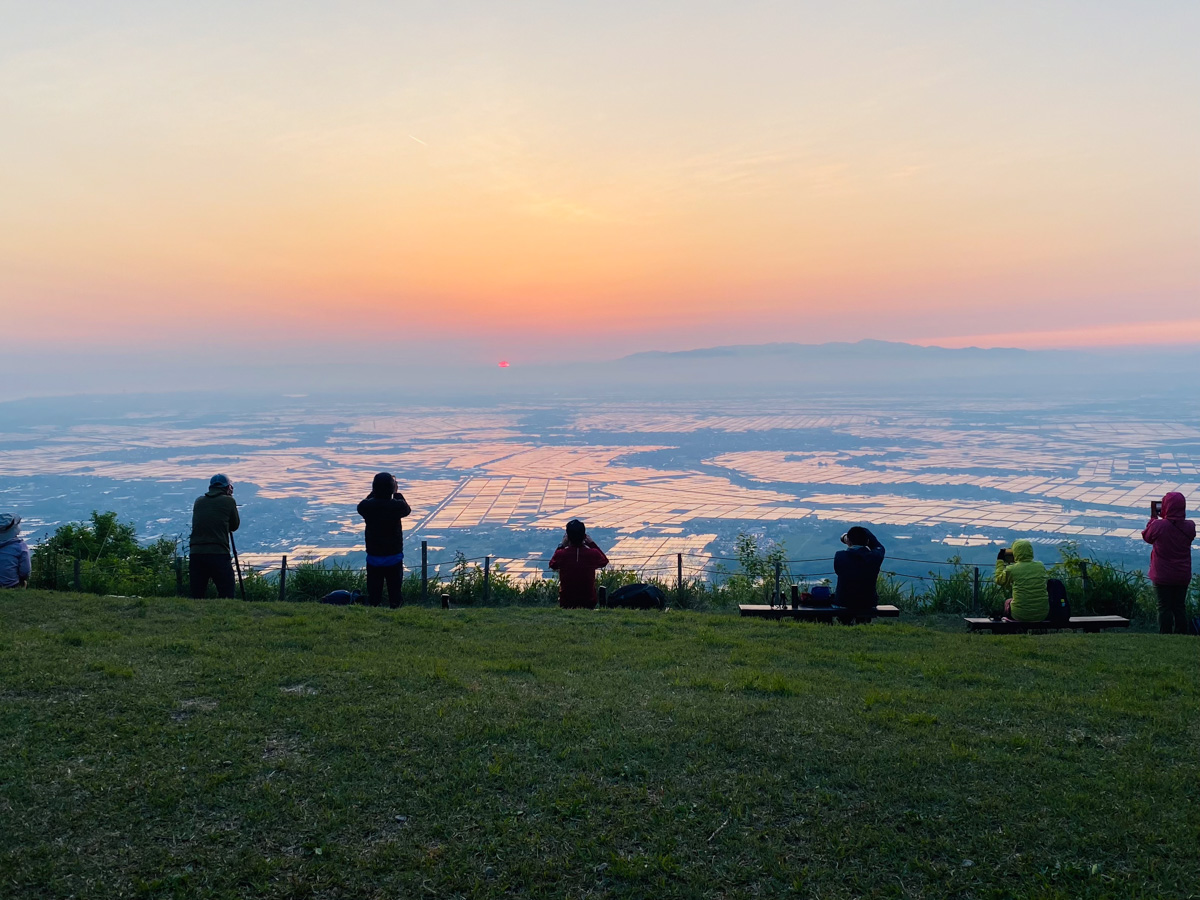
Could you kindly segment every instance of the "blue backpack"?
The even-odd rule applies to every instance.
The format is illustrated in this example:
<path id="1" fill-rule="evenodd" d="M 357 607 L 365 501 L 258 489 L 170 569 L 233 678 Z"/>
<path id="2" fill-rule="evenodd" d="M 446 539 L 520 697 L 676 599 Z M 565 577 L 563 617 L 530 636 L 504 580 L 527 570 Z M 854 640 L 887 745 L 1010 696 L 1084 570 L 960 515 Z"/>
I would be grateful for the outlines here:
<path id="1" fill-rule="evenodd" d="M 1048 579 L 1047 584 L 1049 599 L 1049 611 L 1047 621 L 1063 624 L 1067 623 L 1072 615 L 1065 586 L 1060 579 Z"/>

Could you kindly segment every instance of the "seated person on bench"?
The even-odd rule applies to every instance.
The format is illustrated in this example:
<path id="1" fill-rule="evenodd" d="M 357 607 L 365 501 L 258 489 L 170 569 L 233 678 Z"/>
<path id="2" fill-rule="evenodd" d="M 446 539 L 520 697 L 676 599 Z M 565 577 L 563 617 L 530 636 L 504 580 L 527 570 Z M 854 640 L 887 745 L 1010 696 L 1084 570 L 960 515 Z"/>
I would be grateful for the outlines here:
<path id="1" fill-rule="evenodd" d="M 836 552 L 834 560 L 834 566 L 837 579 L 833 602 L 836 606 L 854 609 L 872 609 L 878 605 L 877 583 L 880 569 L 885 557 L 885 548 L 867 528 L 853 525 L 841 538 L 842 543 L 847 545 L 848 549 Z"/>
<path id="2" fill-rule="evenodd" d="M 1004 617 L 1021 622 L 1041 622 L 1047 619 L 1049 612 L 1049 598 L 1047 584 L 1048 575 L 1045 566 L 1034 558 L 1033 547 L 1029 540 L 1021 539 L 1014 542 L 1012 548 L 999 550 L 995 572 L 995 583 L 1003 588 L 1011 588 L 1012 598 L 1005 600 Z"/>

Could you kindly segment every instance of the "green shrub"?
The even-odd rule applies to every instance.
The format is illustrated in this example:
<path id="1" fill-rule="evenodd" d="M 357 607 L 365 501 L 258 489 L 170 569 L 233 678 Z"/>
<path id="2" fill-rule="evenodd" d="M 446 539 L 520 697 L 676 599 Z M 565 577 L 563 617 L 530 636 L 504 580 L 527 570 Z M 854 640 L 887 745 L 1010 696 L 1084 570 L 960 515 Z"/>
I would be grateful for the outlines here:
<path id="1" fill-rule="evenodd" d="M 912 584 L 905 584 L 889 573 L 881 573 L 877 581 L 877 592 L 880 605 L 893 605 L 903 610 L 910 611 L 915 608 L 915 590 Z"/>
<path id="2" fill-rule="evenodd" d="M 171 595 L 176 592 L 175 556 L 176 542 L 164 537 L 144 545 L 137 542 L 135 525 L 119 522 L 117 513 L 93 511 L 89 522 L 68 523 L 59 527 L 52 536 L 34 547 L 32 553 L 31 588 L 75 590 L 75 564 L 78 559 L 80 588 L 88 593 L 148 596 Z"/>
<path id="3" fill-rule="evenodd" d="M 1082 557 L 1074 542 L 1066 542 L 1059 547 L 1060 559 L 1051 569 L 1051 576 L 1064 581 L 1073 615 L 1118 615 L 1134 619 L 1153 619 L 1157 613 L 1153 588 L 1141 570 L 1128 570 L 1124 566 L 1104 561 Z"/>
<path id="4" fill-rule="evenodd" d="M 258 571 L 250 569 L 244 569 L 242 583 L 244 587 L 246 601 L 258 602 L 278 600 L 279 594 L 278 576 L 276 572 L 272 577 Z M 238 596 L 242 596 L 239 591 Z"/>
<path id="5" fill-rule="evenodd" d="M 366 578 L 365 569 L 351 567 L 335 563 L 303 563 L 289 569 L 286 587 L 287 601 L 304 602 L 318 601 L 327 594 L 333 591 L 341 590 L 366 592 Z"/>

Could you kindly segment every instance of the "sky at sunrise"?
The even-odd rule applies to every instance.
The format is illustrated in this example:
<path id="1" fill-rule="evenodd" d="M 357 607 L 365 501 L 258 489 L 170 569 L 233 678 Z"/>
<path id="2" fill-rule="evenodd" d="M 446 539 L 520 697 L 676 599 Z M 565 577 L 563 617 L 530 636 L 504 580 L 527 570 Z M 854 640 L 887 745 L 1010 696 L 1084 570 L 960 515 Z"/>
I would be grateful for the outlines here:
<path id="1" fill-rule="evenodd" d="M 1200 341 L 1200 2 L 703 2 L 209 2 L 0 3 L 0 307 L 25 348 L 174 346 L 215 332 L 232 345 L 281 349 L 328 341 L 345 347 L 402 338 L 409 358 L 511 359 L 516 364 L 734 343 L 882 339 L 954 345 L 1043 347 Z"/>

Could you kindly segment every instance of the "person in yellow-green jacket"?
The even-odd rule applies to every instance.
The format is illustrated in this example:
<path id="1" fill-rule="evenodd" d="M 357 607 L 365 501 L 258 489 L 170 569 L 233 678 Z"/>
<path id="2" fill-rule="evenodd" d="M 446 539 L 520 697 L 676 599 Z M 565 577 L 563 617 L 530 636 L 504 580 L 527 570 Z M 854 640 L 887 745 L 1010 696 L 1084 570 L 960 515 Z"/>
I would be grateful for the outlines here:
<path id="1" fill-rule="evenodd" d="M 1048 573 L 1044 565 L 1035 559 L 1032 543 L 1024 538 L 1014 542 L 1011 549 L 1002 549 L 998 554 L 995 571 L 995 582 L 1002 587 L 1011 589 L 1012 597 L 1005 601 L 1005 616 L 1018 621 L 1031 622 L 1045 621 L 1049 614 L 1049 598 L 1047 586 Z"/>

